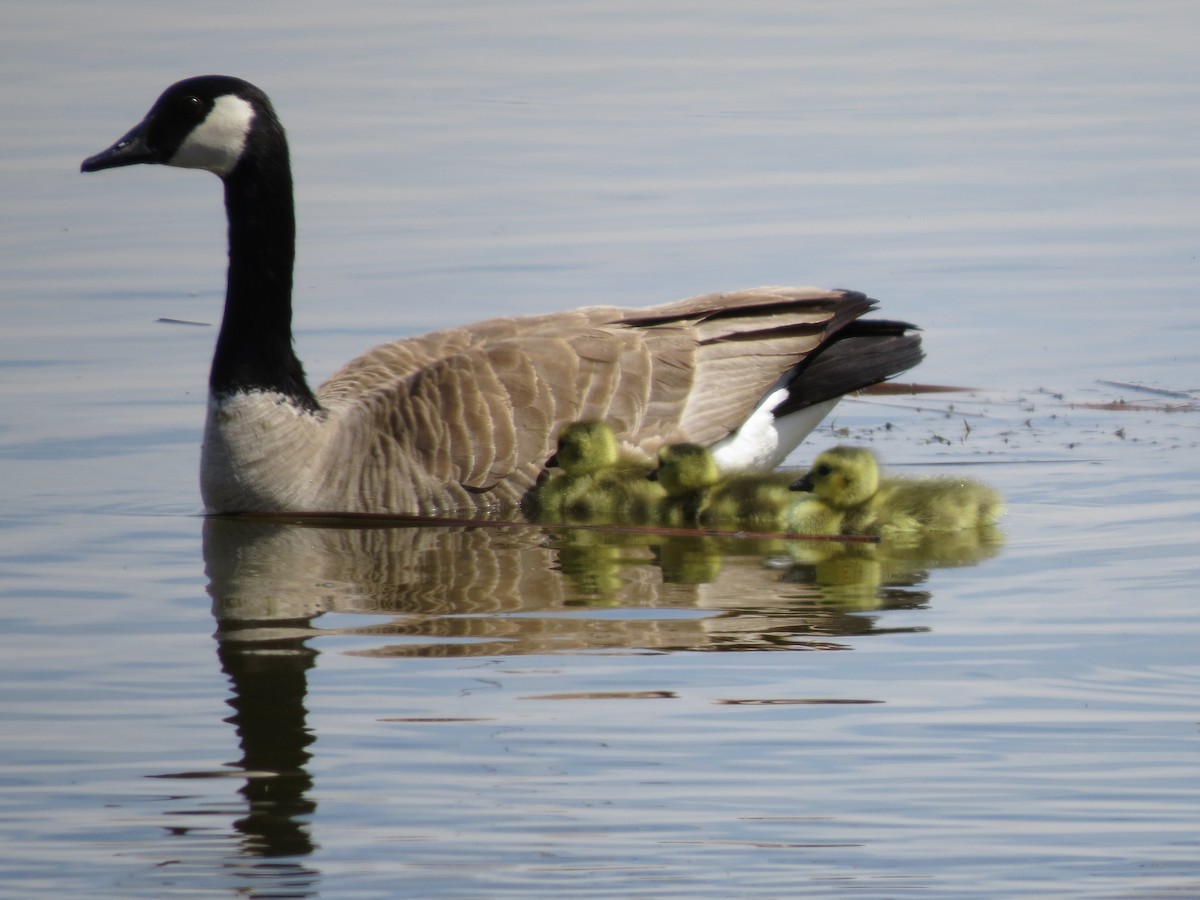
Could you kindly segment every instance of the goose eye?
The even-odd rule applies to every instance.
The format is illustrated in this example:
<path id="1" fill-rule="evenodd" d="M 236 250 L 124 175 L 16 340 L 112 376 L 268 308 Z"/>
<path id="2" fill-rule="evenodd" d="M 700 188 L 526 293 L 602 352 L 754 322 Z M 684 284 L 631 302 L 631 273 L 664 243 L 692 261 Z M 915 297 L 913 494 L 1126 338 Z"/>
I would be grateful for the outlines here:
<path id="1" fill-rule="evenodd" d="M 829 464 L 821 464 L 816 468 L 815 473 L 819 476 L 828 476 L 832 470 Z"/>

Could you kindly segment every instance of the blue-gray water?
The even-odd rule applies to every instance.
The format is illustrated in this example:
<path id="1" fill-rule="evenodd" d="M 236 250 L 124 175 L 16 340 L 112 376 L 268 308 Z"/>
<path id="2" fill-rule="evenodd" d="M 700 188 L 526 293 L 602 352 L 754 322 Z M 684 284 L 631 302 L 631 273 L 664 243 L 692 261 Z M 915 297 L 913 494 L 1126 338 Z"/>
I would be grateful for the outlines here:
<path id="1" fill-rule="evenodd" d="M 3 294 L 0 325 L 0 895 L 18 897 L 900 896 L 1182 897 L 1200 894 L 1200 679 L 1197 287 L 1200 240 L 1199 12 L 1187 3 L 656 3 L 152 4 L 124 1 L 14 6 L 0 35 Z M 532 529 L 329 529 L 203 521 L 195 484 L 206 372 L 223 290 L 224 226 L 218 181 L 202 173 L 143 168 L 80 176 L 77 164 L 131 127 L 168 82 L 210 70 L 238 74 L 267 89 L 290 130 L 300 218 L 296 343 L 315 381 L 370 344 L 451 323 L 600 302 L 639 304 L 767 282 L 853 287 L 881 298 L 883 313 L 923 325 L 929 357 L 912 378 L 977 391 L 848 401 L 806 447 L 866 441 L 902 471 L 970 471 L 1007 495 L 1004 545 L 883 561 L 848 552 L 817 560 L 778 544 L 646 541 Z"/>

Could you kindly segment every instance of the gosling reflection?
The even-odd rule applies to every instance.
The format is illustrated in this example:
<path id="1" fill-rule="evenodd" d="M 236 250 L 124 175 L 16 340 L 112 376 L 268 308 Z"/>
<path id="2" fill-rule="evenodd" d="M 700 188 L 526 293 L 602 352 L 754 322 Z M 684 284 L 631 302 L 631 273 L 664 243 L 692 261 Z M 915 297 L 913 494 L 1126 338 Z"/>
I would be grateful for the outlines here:
<path id="1" fill-rule="evenodd" d="M 863 543 L 855 544 L 794 542 L 789 549 L 791 565 L 787 578 L 816 587 L 824 601 L 844 610 L 872 610 L 914 605 L 913 601 L 927 602 L 931 593 L 916 588 L 927 580 L 931 569 L 974 566 L 999 554 L 1003 547 L 1003 533 L 991 525 L 971 530 L 890 536 L 877 544 Z"/>

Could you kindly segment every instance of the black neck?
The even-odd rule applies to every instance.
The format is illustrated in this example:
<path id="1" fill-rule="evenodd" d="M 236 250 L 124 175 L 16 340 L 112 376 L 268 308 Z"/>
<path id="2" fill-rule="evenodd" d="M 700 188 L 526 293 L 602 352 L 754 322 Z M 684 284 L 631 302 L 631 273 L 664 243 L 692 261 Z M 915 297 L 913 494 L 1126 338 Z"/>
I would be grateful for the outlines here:
<path id="1" fill-rule="evenodd" d="M 282 393 L 304 408 L 315 410 L 319 407 L 306 381 L 302 367 L 293 350 L 291 323 L 291 300 L 295 246 L 295 224 L 292 185 L 286 141 L 280 128 L 253 135 L 238 166 L 224 179 L 226 212 L 228 217 L 229 265 L 225 310 L 210 374 L 210 389 L 215 397 L 256 390 Z"/>

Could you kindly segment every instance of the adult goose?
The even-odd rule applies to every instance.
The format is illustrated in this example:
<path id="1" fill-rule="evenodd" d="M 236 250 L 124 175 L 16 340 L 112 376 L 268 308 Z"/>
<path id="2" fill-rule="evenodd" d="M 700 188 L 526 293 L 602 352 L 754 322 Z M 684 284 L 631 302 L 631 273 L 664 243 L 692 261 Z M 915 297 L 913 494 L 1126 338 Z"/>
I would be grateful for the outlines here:
<path id="1" fill-rule="evenodd" d="M 908 323 L 859 319 L 876 304 L 862 293 L 804 288 L 766 288 L 714 294 L 648 308 L 591 307 L 547 315 L 501 318 L 380 345 L 344 366 L 313 392 L 293 351 L 291 298 L 295 235 L 291 172 L 284 130 L 266 94 L 246 81 L 226 76 L 201 76 L 178 82 L 162 93 L 143 120 L 110 148 L 82 162 L 84 173 L 143 162 L 209 170 L 223 179 L 229 230 L 229 265 L 225 308 L 211 369 L 201 471 L 202 496 L 209 512 L 292 512 L 495 513 L 515 508 L 532 488 L 563 425 L 579 419 L 609 422 L 623 442 L 651 456 L 661 444 L 689 441 L 712 447 L 721 467 L 770 469 L 779 463 L 843 395 L 901 373 L 921 360 L 919 337 Z"/>

